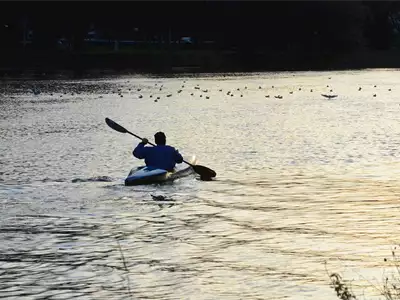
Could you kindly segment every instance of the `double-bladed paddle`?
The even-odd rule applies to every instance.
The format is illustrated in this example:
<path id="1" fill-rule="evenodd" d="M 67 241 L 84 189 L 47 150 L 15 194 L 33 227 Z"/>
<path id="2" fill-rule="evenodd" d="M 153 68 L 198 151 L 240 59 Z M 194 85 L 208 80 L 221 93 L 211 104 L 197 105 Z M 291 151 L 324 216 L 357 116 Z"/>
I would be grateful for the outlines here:
<path id="1" fill-rule="evenodd" d="M 216 172 L 213 170 L 204 166 L 198 165 L 194 165 L 184 160 L 182 161 L 184 162 L 192 167 L 197 174 L 199 174 L 201 179 L 204 180 L 210 180 L 211 178 L 216 176 Z M 132 135 L 141 140 L 142 140 L 142 138 L 135 134 L 129 131 L 117 123 L 108 118 L 104 118 L 108 126 L 117 131 L 123 133 L 128 133 Z M 155 146 L 152 142 L 148 142 L 150 145 Z"/>

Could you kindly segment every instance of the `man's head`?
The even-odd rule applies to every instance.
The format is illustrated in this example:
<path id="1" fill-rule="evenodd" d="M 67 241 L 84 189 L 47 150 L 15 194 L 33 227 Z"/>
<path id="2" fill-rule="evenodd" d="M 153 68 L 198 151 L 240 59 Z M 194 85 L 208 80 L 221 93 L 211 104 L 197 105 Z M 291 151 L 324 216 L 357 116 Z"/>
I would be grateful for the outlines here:
<path id="1" fill-rule="evenodd" d="M 164 133 L 162 132 L 158 132 L 154 135 L 155 141 L 155 143 L 158 145 L 165 145 L 166 143 L 166 137 Z"/>

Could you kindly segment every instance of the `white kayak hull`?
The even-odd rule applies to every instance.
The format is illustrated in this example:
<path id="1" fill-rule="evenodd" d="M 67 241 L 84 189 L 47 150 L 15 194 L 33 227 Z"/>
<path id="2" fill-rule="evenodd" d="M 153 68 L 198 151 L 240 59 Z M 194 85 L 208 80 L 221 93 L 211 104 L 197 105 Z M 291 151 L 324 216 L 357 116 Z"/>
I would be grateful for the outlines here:
<path id="1" fill-rule="evenodd" d="M 138 185 L 153 184 L 171 182 L 178 178 L 184 177 L 194 173 L 193 168 L 185 163 L 178 165 L 178 166 L 174 172 L 170 172 L 166 170 L 152 167 L 150 166 L 141 167 L 132 169 L 125 180 L 125 185 L 128 186 Z M 188 162 L 192 164 L 196 164 L 196 158 L 194 155 Z"/>

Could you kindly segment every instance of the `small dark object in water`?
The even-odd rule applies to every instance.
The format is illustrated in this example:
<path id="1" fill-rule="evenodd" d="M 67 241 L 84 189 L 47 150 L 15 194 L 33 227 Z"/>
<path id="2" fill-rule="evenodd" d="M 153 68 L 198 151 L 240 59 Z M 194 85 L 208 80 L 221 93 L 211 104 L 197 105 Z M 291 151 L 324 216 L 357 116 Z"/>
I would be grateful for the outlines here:
<path id="1" fill-rule="evenodd" d="M 165 200 L 165 197 L 161 195 L 157 196 L 151 194 L 151 197 L 155 200 Z"/>
<path id="2" fill-rule="evenodd" d="M 151 193 L 151 198 L 152 196 L 153 200 L 160 201 L 173 201 L 173 199 L 172 198 L 168 198 L 162 195 L 152 195 Z"/>
<path id="3" fill-rule="evenodd" d="M 200 176 L 200 180 L 205 181 L 212 181 L 212 178 L 207 176 Z"/>

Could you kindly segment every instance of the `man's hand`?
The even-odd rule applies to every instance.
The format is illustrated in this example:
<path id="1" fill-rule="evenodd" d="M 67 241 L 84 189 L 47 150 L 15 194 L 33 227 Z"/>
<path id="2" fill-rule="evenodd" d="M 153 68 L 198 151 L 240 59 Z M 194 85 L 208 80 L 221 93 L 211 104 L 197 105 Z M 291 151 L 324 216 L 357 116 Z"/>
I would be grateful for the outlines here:
<path id="1" fill-rule="evenodd" d="M 148 142 L 148 139 L 147 138 L 143 138 L 142 141 L 142 142 L 145 146 Z"/>

